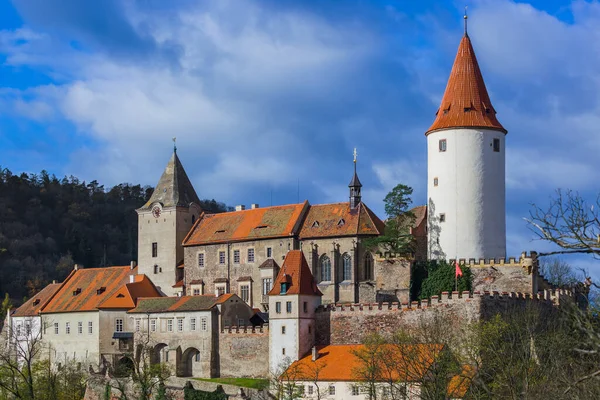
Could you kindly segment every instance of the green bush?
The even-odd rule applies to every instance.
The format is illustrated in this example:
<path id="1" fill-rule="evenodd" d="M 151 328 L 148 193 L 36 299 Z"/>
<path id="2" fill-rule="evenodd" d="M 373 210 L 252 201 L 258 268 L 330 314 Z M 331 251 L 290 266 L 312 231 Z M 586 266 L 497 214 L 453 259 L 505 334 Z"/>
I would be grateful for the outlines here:
<path id="1" fill-rule="evenodd" d="M 450 292 L 455 290 L 455 265 L 442 261 L 438 262 L 434 261 L 430 261 L 427 266 L 427 277 L 423 280 L 419 296 L 420 299 L 426 299 L 436 295 L 440 296 L 442 292 L 446 291 Z M 457 283 L 459 292 L 472 290 L 472 285 L 473 277 L 471 269 L 465 265 L 460 265 L 463 275 L 458 277 Z"/>

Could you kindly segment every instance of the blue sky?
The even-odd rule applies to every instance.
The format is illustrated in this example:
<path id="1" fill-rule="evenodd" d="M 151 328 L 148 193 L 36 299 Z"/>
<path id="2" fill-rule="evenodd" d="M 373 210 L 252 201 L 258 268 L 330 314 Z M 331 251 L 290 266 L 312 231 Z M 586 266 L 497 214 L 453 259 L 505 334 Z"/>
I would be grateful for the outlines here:
<path id="1" fill-rule="evenodd" d="M 231 205 L 257 203 L 264 205 L 296 202 L 299 181 L 301 198 L 314 203 L 346 201 L 352 170 L 352 148 L 357 147 L 365 202 L 383 218 L 383 197 L 398 182 L 415 188 L 414 204 L 426 203 L 426 142 L 424 133 L 434 119 L 463 30 L 462 16 L 465 3 L 469 6 L 469 30 L 498 118 L 507 129 L 507 242 L 509 255 L 548 246 L 534 241 L 523 220 L 532 203 L 546 204 L 556 188 L 571 188 L 593 198 L 598 193 L 600 102 L 600 4 L 596 1 L 423 0 L 383 1 L 352 0 L 336 1 L 141 1 L 17 0 L 0 2 L 0 165 L 16 172 L 38 172 L 43 169 L 60 176 L 72 174 L 86 180 L 95 179 L 108 186 L 124 182 L 155 184 L 170 155 L 173 135 L 178 138 L 178 152 L 201 198 L 214 198 Z"/>

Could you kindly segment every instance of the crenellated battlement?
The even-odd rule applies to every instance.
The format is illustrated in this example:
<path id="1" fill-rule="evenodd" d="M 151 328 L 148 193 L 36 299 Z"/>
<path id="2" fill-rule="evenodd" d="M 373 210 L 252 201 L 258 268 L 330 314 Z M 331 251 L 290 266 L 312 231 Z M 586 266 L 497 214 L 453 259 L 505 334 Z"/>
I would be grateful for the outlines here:
<path id="1" fill-rule="evenodd" d="M 574 298 L 574 291 L 566 289 L 547 289 L 536 294 L 517 292 L 481 292 L 477 291 L 472 293 L 467 291 L 461 293 L 456 291 L 450 292 L 443 292 L 441 296 L 433 296 L 426 300 L 401 303 L 394 302 L 392 303 L 354 304 L 332 304 L 319 306 L 316 311 L 317 313 L 327 311 L 339 313 L 367 312 L 372 311 L 378 312 L 383 310 L 394 311 L 411 311 L 421 309 L 426 309 L 453 304 L 463 303 L 476 301 L 479 299 L 502 302 L 511 301 L 545 301 L 559 306 L 561 298 Z"/>
<path id="2" fill-rule="evenodd" d="M 269 334 L 269 326 L 267 323 L 262 326 L 224 326 L 221 330 L 220 334 Z"/>

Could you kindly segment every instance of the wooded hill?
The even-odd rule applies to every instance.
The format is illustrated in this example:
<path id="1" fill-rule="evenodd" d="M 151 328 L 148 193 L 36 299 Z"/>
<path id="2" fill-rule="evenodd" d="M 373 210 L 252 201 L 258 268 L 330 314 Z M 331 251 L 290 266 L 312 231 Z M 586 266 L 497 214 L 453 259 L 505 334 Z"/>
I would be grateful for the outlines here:
<path id="1" fill-rule="evenodd" d="M 94 180 L 88 183 L 72 176 L 60 179 L 43 171 L 39 174 L 14 174 L 7 169 L 0 168 L 0 294 L 8 293 L 15 304 L 20 304 L 25 296 L 31 296 L 53 280 L 62 281 L 77 262 L 89 268 L 116 265 L 126 265 L 137 258 L 137 215 L 134 211 L 150 199 L 153 187 L 123 183 L 108 189 Z M 212 200 L 201 200 L 201 207 L 208 212 L 222 212 L 228 209 L 225 204 Z"/>

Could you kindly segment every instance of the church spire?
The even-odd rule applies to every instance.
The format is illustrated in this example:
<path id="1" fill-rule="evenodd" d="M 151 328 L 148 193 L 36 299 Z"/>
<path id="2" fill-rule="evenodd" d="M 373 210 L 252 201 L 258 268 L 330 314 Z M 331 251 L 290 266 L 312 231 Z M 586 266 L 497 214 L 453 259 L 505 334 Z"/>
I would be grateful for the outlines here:
<path id="1" fill-rule="evenodd" d="M 467 23 L 468 17 L 465 10 L 464 20 L 465 24 L 465 33 L 460 43 L 441 104 L 437 112 L 435 121 L 427 131 L 426 135 L 436 130 L 456 128 L 486 128 L 507 133 L 505 129 L 496 118 L 496 112 L 491 103 L 467 30 Z"/>
<path id="2" fill-rule="evenodd" d="M 352 179 L 348 186 L 350 189 L 350 207 L 353 208 L 357 207 L 361 201 L 361 189 L 362 185 L 358 177 L 357 172 L 357 152 L 355 147 L 353 152 L 354 160 L 354 174 Z"/>

